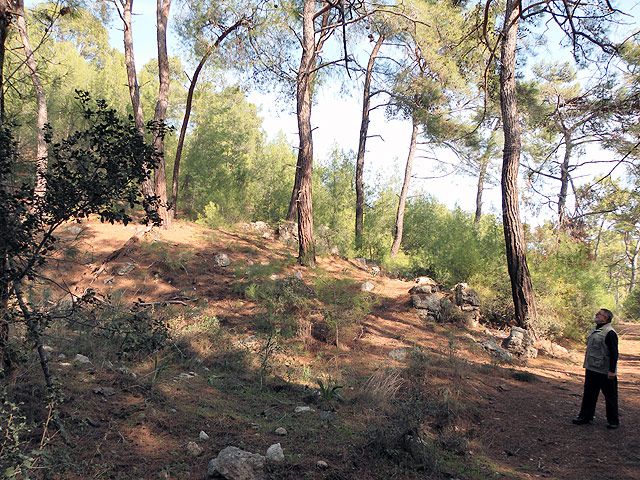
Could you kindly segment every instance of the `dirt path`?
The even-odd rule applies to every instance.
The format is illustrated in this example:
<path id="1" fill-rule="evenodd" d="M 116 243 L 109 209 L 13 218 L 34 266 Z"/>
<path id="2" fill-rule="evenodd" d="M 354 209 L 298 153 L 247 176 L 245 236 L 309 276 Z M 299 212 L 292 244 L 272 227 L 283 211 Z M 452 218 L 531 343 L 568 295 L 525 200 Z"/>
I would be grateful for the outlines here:
<path id="1" fill-rule="evenodd" d="M 639 432 L 640 402 L 638 397 L 640 350 L 640 324 L 617 325 L 620 336 L 619 387 L 621 427 L 616 431 L 607 430 L 604 409 L 604 398 L 600 396 L 593 425 L 575 426 L 570 422 L 577 414 L 580 406 L 584 371 L 581 367 L 583 352 L 572 352 L 569 359 L 562 360 L 543 358 L 531 361 L 528 367 L 540 380 L 526 383 L 509 380 L 496 384 L 486 400 L 483 416 L 483 449 L 497 462 L 512 469 L 521 478 L 549 478 L 565 480 L 606 479 L 616 480 L 640 478 L 640 436 Z"/>

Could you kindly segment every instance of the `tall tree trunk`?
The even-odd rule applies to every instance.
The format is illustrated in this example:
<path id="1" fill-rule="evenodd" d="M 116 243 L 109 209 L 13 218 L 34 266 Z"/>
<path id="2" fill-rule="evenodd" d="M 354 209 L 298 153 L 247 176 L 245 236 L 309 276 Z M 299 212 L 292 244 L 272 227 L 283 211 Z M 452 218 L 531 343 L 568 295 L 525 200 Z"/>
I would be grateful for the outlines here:
<path id="1" fill-rule="evenodd" d="M 476 208 L 474 220 L 474 223 L 476 227 L 479 225 L 481 219 L 482 213 L 482 199 L 483 195 L 484 185 L 489 158 L 487 156 L 481 164 L 481 166 L 478 177 L 476 196 Z"/>
<path id="2" fill-rule="evenodd" d="M 46 98 L 40 77 L 38 71 L 38 67 L 29 38 L 25 19 L 24 0 L 17 0 L 16 5 L 17 10 L 16 23 L 23 47 L 26 59 L 26 64 L 29 70 L 35 93 L 37 102 L 37 138 L 36 161 L 36 173 L 34 194 L 38 197 L 43 197 L 46 191 L 46 181 L 45 174 L 47 170 L 48 157 L 47 146 L 45 139 L 45 127 L 48 121 L 48 115 L 46 102 Z"/>
<path id="3" fill-rule="evenodd" d="M 405 171 L 404 179 L 400 194 L 397 212 L 393 243 L 391 249 L 391 253 L 392 257 L 395 257 L 399 251 L 403 234 L 403 226 L 405 206 L 412 172 L 412 166 L 415 154 L 417 144 L 418 124 L 417 118 L 414 115 L 412 122 L 412 129 L 410 145 Z"/>
<path id="4" fill-rule="evenodd" d="M 573 142 L 571 136 L 571 132 L 563 126 L 563 134 L 565 142 L 565 152 L 561 168 L 560 176 L 561 186 L 558 198 L 558 225 L 560 229 L 565 229 L 567 226 L 566 209 L 566 201 L 570 177 L 569 176 L 569 168 L 571 156 L 573 148 Z"/>
<path id="5" fill-rule="evenodd" d="M 0 245 L 0 378 L 9 374 L 12 369 L 12 361 L 8 348 L 9 326 L 5 316 L 8 307 L 9 295 L 9 279 L 7 250 L 5 245 Z M 6 49 L 6 41 L 11 20 L 11 16 L 7 0 L 0 0 L 0 129 L 4 128 L 5 121 L 4 82 L 4 65 Z M 0 176 L 0 189 L 8 188 L 9 179 L 2 173 Z"/>
<path id="6" fill-rule="evenodd" d="M 297 194 L 299 253 L 298 261 L 302 265 L 315 267 L 315 247 L 313 227 L 312 198 L 313 144 L 311 126 L 311 79 L 315 65 L 315 37 L 314 24 L 315 0 L 304 0 L 303 7 L 303 29 L 302 48 L 303 48 L 297 82 L 297 115 L 299 134 L 299 144 L 297 176 L 299 188 Z"/>
<path id="7" fill-rule="evenodd" d="M 188 91 L 184 116 L 177 145 L 173 170 L 172 181 L 171 209 L 170 213 L 172 217 L 175 217 L 177 211 L 178 191 L 179 171 L 182 153 L 191 111 L 192 107 L 194 91 L 201 71 L 212 52 L 208 51 L 201 59 L 193 74 Z"/>
<path id="8" fill-rule="evenodd" d="M 133 0 L 121 0 L 123 8 L 122 16 L 123 22 L 123 33 L 125 57 L 125 63 L 127 72 L 129 91 L 132 105 L 134 122 L 139 134 L 144 137 L 145 133 L 145 127 L 144 118 L 140 96 L 140 89 L 137 80 L 133 47 L 132 26 L 132 10 Z M 142 192 L 145 198 L 152 197 L 155 195 L 152 177 L 149 175 L 142 185 Z"/>
<path id="9" fill-rule="evenodd" d="M 516 94 L 515 69 L 516 63 L 516 47 L 519 17 L 521 13 L 521 0 L 507 0 L 501 50 L 500 93 L 504 140 L 502 179 L 502 198 L 503 220 L 508 268 L 511 283 L 516 325 L 532 330 L 532 321 L 536 316 L 535 299 L 531 279 L 526 260 L 525 245 L 520 217 L 517 182 L 521 147 L 519 121 Z"/>
<path id="10" fill-rule="evenodd" d="M 355 236 L 355 241 L 356 249 L 362 248 L 363 228 L 364 204 L 364 188 L 363 183 L 364 161 L 368 131 L 370 113 L 371 93 L 371 85 L 373 68 L 379 51 L 385 39 L 384 35 L 380 35 L 374 46 L 370 56 L 365 74 L 365 78 L 363 92 L 363 106 L 356 165 L 355 183 L 356 195 Z"/>
<path id="11" fill-rule="evenodd" d="M 157 0 L 157 37 L 158 59 L 159 91 L 154 116 L 154 124 L 153 145 L 159 159 L 154 171 L 155 194 L 158 199 L 158 213 L 162 221 L 162 226 L 166 229 L 170 228 L 172 217 L 168 209 L 167 201 L 166 174 L 164 148 L 164 129 L 162 125 L 165 121 L 168 104 L 169 88 L 169 63 L 167 51 L 166 32 L 171 0 Z"/>
<path id="12" fill-rule="evenodd" d="M 5 100 L 4 77 L 4 65 L 6 54 L 6 39 L 7 41 L 9 27 L 11 23 L 11 15 L 9 11 L 9 5 L 7 0 L 0 0 L 0 128 L 4 127 L 5 119 Z"/>

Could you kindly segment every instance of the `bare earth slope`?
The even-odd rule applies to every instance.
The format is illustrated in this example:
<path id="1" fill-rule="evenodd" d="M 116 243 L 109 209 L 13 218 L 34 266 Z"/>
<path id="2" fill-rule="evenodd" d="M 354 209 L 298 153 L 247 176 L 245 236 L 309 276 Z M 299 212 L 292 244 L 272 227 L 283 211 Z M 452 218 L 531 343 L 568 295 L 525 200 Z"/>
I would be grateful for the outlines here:
<path id="1" fill-rule="evenodd" d="M 361 374 L 399 365 L 387 356 L 392 349 L 402 346 L 416 347 L 439 358 L 454 355 L 466 367 L 453 376 L 445 372 L 425 381 L 437 388 L 450 387 L 452 377 L 462 399 L 474 405 L 473 439 L 462 454 L 464 458 L 485 457 L 486 478 L 545 478 L 563 480 L 640 479 L 640 324 L 618 325 L 621 356 L 619 367 L 621 426 L 617 431 L 607 431 L 602 397 L 593 425 L 575 426 L 570 421 L 578 412 L 582 387 L 582 346 L 578 346 L 562 359 L 543 355 L 525 365 L 499 366 L 469 338 L 480 341 L 488 337 L 484 327 L 473 330 L 424 323 L 410 307 L 407 282 L 369 274 L 343 258 L 332 256 L 318 259 L 325 274 L 373 282 L 380 303 L 340 348 L 315 345 L 286 361 L 312 369 L 320 354 L 324 362 L 344 365 Z M 206 377 L 218 366 L 213 359 L 207 364 L 206 350 L 197 353 L 208 368 L 192 363 L 193 379 L 176 379 L 178 372 L 163 373 L 150 391 L 148 385 L 159 360 L 151 357 L 136 367 L 137 381 L 109 368 L 98 358 L 93 358 L 94 369 L 51 363 L 54 373 L 72 387 L 66 407 L 73 431 L 79 438 L 74 470 L 66 472 L 62 478 L 202 478 L 209 460 L 227 445 L 244 445 L 251 451 L 281 441 L 291 467 L 281 478 L 391 478 L 371 464 L 357 459 L 361 454 L 337 439 L 338 433 L 313 427 L 302 436 L 277 437 L 272 432 L 278 424 L 288 421 L 294 430 L 297 421 L 290 412 L 295 405 L 282 400 L 273 401 L 258 413 L 238 407 L 223 412 L 220 405 L 235 403 L 231 382 L 220 388 L 217 376 Z M 79 293 L 91 285 L 103 299 L 116 295 L 124 303 L 140 300 L 149 304 L 168 301 L 176 316 L 184 315 L 183 327 L 189 327 L 189 317 L 181 311 L 197 304 L 202 312 L 215 317 L 239 339 L 255 334 L 252 322 L 255 307 L 233 288 L 240 266 L 282 262 L 284 274 L 300 271 L 306 281 L 318 273 L 294 266 L 293 251 L 278 242 L 241 229 L 211 231 L 180 221 L 171 231 L 143 233 L 138 227 L 108 226 L 95 221 L 82 225 L 75 260 L 51 264 L 55 277 Z M 198 439 L 198 430 L 206 430 L 212 440 L 199 443 L 204 452 L 193 457 L 184 452 L 187 442 Z M 356 424 L 361 413 L 344 406 L 335 413 L 347 425 Z M 309 431 L 326 441 L 311 454 L 300 446 L 311 441 Z M 213 257 L 223 251 L 232 260 L 229 267 L 215 266 Z M 514 370 L 533 373 L 533 381 L 518 381 L 512 374 Z M 103 264 L 137 232 L 141 238 Z M 92 393 L 100 385 L 116 389 L 114 396 Z M 317 471 L 315 461 L 326 458 L 331 467 L 326 471 Z M 66 348 L 67 355 L 93 353 Z M 242 383 L 242 376 L 237 380 L 219 375 L 224 381 Z M 129 263 L 136 268 L 121 275 Z M 399 473 L 396 478 L 412 478 Z M 414 478 L 430 478 L 427 473 Z"/>

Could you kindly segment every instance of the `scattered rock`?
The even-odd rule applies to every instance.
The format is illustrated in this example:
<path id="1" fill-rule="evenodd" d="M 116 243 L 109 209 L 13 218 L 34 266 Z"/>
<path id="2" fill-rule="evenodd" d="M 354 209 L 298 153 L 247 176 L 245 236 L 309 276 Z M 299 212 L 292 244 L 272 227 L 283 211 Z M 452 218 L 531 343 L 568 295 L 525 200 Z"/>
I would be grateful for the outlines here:
<path id="1" fill-rule="evenodd" d="M 279 280 L 280 279 L 280 275 L 276 274 L 272 274 L 269 276 L 270 280 L 275 281 Z"/>
<path id="2" fill-rule="evenodd" d="M 402 346 L 404 347 L 399 347 L 390 351 L 388 355 L 391 359 L 398 361 L 405 361 L 410 353 L 411 349 L 410 347 Z"/>
<path id="3" fill-rule="evenodd" d="M 533 340 L 527 330 L 515 326 L 511 328 L 510 336 L 503 340 L 502 347 L 513 355 L 523 358 L 536 358 L 538 353 L 537 349 L 533 345 Z"/>
<path id="4" fill-rule="evenodd" d="M 117 270 L 117 275 L 122 276 L 123 276 L 130 272 L 136 268 L 135 264 L 131 262 L 127 262 L 124 266 Z"/>
<path id="5" fill-rule="evenodd" d="M 86 423 L 90 426 L 95 427 L 93 428 L 98 428 L 100 427 L 100 423 L 88 417 L 86 419 Z"/>
<path id="6" fill-rule="evenodd" d="M 419 286 L 423 286 L 428 285 L 432 287 L 432 292 L 437 292 L 438 290 L 438 285 L 436 281 L 431 278 L 427 276 L 422 276 L 416 278 L 414 283 Z"/>
<path id="7" fill-rule="evenodd" d="M 499 361 L 507 363 L 511 362 L 513 359 L 513 355 L 509 352 L 500 346 L 493 337 L 492 337 L 487 340 L 484 340 L 480 345 L 492 356 L 498 359 Z"/>
<path id="8" fill-rule="evenodd" d="M 281 436 L 285 436 L 288 434 L 287 430 L 283 427 L 279 427 L 275 430 L 275 434 Z"/>
<path id="9" fill-rule="evenodd" d="M 81 354 L 76 354 L 76 356 L 74 358 L 74 362 L 82 364 L 92 364 L 91 360 L 86 356 Z"/>
<path id="10" fill-rule="evenodd" d="M 414 285 L 409 291 L 410 294 L 426 294 L 435 293 L 438 289 L 434 290 L 434 289 L 431 285 L 427 284 L 423 285 Z"/>
<path id="11" fill-rule="evenodd" d="M 424 295 L 412 295 L 411 300 L 414 308 L 419 309 L 423 309 L 428 311 L 436 317 L 439 312 L 441 307 L 440 296 L 434 293 L 430 294 Z"/>
<path id="12" fill-rule="evenodd" d="M 318 460 L 316 463 L 316 468 L 320 470 L 324 470 L 328 469 L 328 465 L 327 462 L 322 460 Z"/>
<path id="13" fill-rule="evenodd" d="M 186 449 L 189 455 L 196 457 L 202 454 L 203 453 L 203 449 L 196 443 L 192 441 L 191 441 L 186 444 Z"/>
<path id="14" fill-rule="evenodd" d="M 285 459 L 284 455 L 283 450 L 280 443 L 277 443 L 272 445 L 267 449 L 266 454 L 266 459 L 273 462 L 281 462 Z"/>
<path id="15" fill-rule="evenodd" d="M 209 440 L 210 437 L 209 436 L 206 432 L 202 431 L 200 431 L 199 435 L 199 439 L 203 441 L 205 441 Z"/>
<path id="16" fill-rule="evenodd" d="M 299 280 L 302 281 L 303 279 L 303 275 L 301 271 L 300 270 L 296 270 L 293 276 Z"/>
<path id="17" fill-rule="evenodd" d="M 107 284 L 112 284 L 115 277 L 114 276 L 110 276 L 103 279 L 103 283 L 106 285 Z"/>
<path id="18" fill-rule="evenodd" d="M 66 355 L 64 353 L 60 353 L 57 357 L 58 360 L 62 360 L 66 359 Z"/>
<path id="19" fill-rule="evenodd" d="M 226 267 L 230 265 L 230 261 L 228 256 L 224 253 L 217 253 L 214 257 L 214 265 L 220 267 Z"/>
<path id="20" fill-rule="evenodd" d="M 332 411 L 321 411 L 319 416 L 321 421 L 332 421 L 335 415 L 336 414 Z"/>
<path id="21" fill-rule="evenodd" d="M 377 265 L 372 265 L 370 268 L 371 272 L 373 276 L 378 276 L 381 272 L 381 268 Z"/>
<path id="22" fill-rule="evenodd" d="M 298 241 L 298 223 L 291 221 L 286 221 L 278 226 L 276 233 L 278 240 L 284 244 L 290 246 L 294 246 Z"/>
<path id="23" fill-rule="evenodd" d="M 315 410 L 308 406 L 297 406 L 294 411 L 296 413 L 310 412 L 314 412 Z"/>
<path id="24" fill-rule="evenodd" d="M 361 285 L 360 290 L 364 292 L 369 292 L 373 290 L 374 289 L 374 285 L 372 283 L 367 281 Z"/>
<path id="25" fill-rule="evenodd" d="M 236 447 L 230 446 L 219 452 L 218 457 L 210 461 L 208 466 L 207 473 L 210 479 L 221 474 L 226 480 L 261 480 L 265 478 L 264 470 L 265 456 L 244 451 Z"/>
<path id="26" fill-rule="evenodd" d="M 457 305 L 462 307 L 466 306 L 479 307 L 481 304 L 478 296 L 476 292 L 465 283 L 457 283 L 453 289 L 456 306 Z"/>
<path id="27" fill-rule="evenodd" d="M 187 380 L 195 377 L 196 376 L 195 372 L 183 373 L 185 372 L 181 373 L 175 378 L 178 379 Z"/>
<path id="28" fill-rule="evenodd" d="M 114 366 L 112 362 L 108 360 L 104 360 L 103 363 L 103 368 L 110 369 L 114 369 Z"/>
<path id="29" fill-rule="evenodd" d="M 105 396 L 110 396 L 115 395 L 116 391 L 113 388 L 109 387 L 104 387 L 101 386 L 97 387 L 92 390 L 94 394 L 101 394 Z"/>

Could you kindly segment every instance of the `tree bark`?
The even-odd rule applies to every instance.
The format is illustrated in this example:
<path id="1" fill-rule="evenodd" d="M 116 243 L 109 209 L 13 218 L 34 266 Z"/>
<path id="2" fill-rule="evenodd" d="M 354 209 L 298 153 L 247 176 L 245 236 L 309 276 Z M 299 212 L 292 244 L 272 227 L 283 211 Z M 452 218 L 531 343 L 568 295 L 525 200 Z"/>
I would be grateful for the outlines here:
<path id="1" fill-rule="evenodd" d="M 169 211 L 167 203 L 166 174 L 164 148 L 164 129 L 163 124 L 165 120 L 168 105 L 169 87 L 169 63 L 167 51 L 166 32 L 171 0 L 157 0 L 157 37 L 158 59 L 159 91 L 154 116 L 154 126 L 153 143 L 154 149 L 158 155 L 158 160 L 154 172 L 155 195 L 158 199 L 158 214 L 162 221 L 162 227 L 166 229 L 170 228 L 172 217 Z"/>
<path id="2" fill-rule="evenodd" d="M 6 52 L 6 39 L 7 41 L 9 27 L 11 23 L 11 14 L 9 10 L 9 5 L 7 0 L 0 0 L 0 128 L 4 127 L 5 119 L 5 100 L 4 77 L 4 67 Z"/>
<path id="3" fill-rule="evenodd" d="M 504 140 L 502 179 L 502 198 L 503 220 L 508 268 L 511 283 L 515 314 L 515 322 L 517 326 L 533 330 L 532 320 L 536 317 L 535 299 L 530 275 L 526 260 L 524 236 L 520 219 L 517 182 L 521 146 L 518 110 L 517 106 L 515 73 L 516 59 L 516 47 L 519 17 L 521 13 L 521 4 L 519 0 L 507 0 L 501 50 L 500 93 Z"/>
<path id="4" fill-rule="evenodd" d="M 170 213 L 172 217 L 175 217 L 177 210 L 178 193 L 179 171 L 182 153 L 192 107 L 194 91 L 201 71 L 211 54 L 209 50 L 201 59 L 193 74 L 188 91 L 184 116 L 177 145 L 173 170 L 172 181 L 171 209 Z"/>
<path id="5" fill-rule="evenodd" d="M 47 170 L 48 157 L 47 146 L 45 139 L 45 130 L 48 120 L 48 116 L 46 98 L 38 70 L 37 62 L 34 56 L 33 50 L 30 43 L 25 19 L 24 0 L 16 0 L 16 6 L 17 12 L 16 19 L 16 23 L 26 58 L 26 64 L 28 68 L 36 96 L 37 104 L 37 138 L 36 161 L 36 172 L 34 193 L 36 197 L 42 198 L 46 191 L 46 181 L 45 174 Z"/>
<path id="6" fill-rule="evenodd" d="M 314 24 L 315 0 L 304 0 L 303 7 L 303 29 L 301 62 L 297 77 L 297 115 L 299 134 L 299 144 L 297 176 L 298 189 L 297 196 L 299 249 L 298 261 L 302 265 L 315 267 L 315 247 L 313 227 L 312 198 L 313 146 L 311 124 L 311 79 L 315 65 L 315 33 Z"/>
<path id="7" fill-rule="evenodd" d="M 478 177 L 476 197 L 476 208 L 474 220 L 474 225 L 478 226 L 480 222 L 482 214 L 482 201 L 484 185 L 488 163 L 488 157 L 486 162 L 481 163 L 481 166 Z"/>
<path id="8" fill-rule="evenodd" d="M 140 96 L 140 89 L 137 80 L 133 47 L 132 28 L 132 20 L 131 22 L 133 0 L 121 0 L 123 8 L 122 16 L 123 22 L 123 34 L 125 57 L 125 63 L 127 72 L 129 91 L 132 105 L 134 122 L 139 134 L 144 137 L 145 133 L 145 127 L 144 118 Z M 152 179 L 149 175 L 142 185 L 142 192 L 145 197 L 153 197 L 155 193 Z"/>
<path id="9" fill-rule="evenodd" d="M 385 39 L 384 35 L 380 35 L 374 46 L 370 56 L 365 74 L 363 93 L 363 103 L 361 124 L 356 164 L 355 184 L 356 194 L 355 237 L 355 243 L 356 249 L 362 248 L 363 230 L 364 204 L 364 188 L 363 183 L 364 161 L 368 131 L 370 113 L 371 93 L 371 85 L 373 68 L 379 51 Z"/>
<path id="10" fill-rule="evenodd" d="M 415 154 L 417 144 L 418 124 L 417 118 L 414 115 L 412 122 L 412 129 L 410 145 L 405 171 L 404 179 L 400 194 L 397 212 L 393 243 L 391 249 L 391 254 L 394 259 L 399 251 L 403 234 L 403 224 L 406 201 L 409 187 L 412 170 L 412 166 Z"/>
<path id="11" fill-rule="evenodd" d="M 561 185 L 560 192 L 558 196 L 558 225 L 560 229 L 565 229 L 567 226 L 566 209 L 566 203 L 569 181 L 569 168 L 572 150 L 573 150 L 573 142 L 571 137 L 571 133 L 566 127 L 562 126 L 563 133 L 565 144 L 565 152 L 561 168 L 560 177 Z"/>

